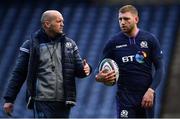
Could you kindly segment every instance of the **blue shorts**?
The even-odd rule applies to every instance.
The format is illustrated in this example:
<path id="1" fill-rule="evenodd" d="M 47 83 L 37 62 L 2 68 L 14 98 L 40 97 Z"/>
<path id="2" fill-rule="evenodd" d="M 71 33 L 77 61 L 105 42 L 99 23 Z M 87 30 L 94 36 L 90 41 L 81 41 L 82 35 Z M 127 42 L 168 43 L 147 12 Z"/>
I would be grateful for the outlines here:
<path id="1" fill-rule="evenodd" d="M 132 118 L 153 118 L 154 116 L 154 107 L 148 110 L 141 107 L 141 103 L 143 95 L 144 94 L 138 94 L 133 92 L 133 93 L 123 90 L 124 91 L 118 91 L 116 99 L 117 109 L 117 117 L 120 118 L 127 118 L 125 117 Z"/>
<path id="2" fill-rule="evenodd" d="M 37 118 L 68 118 L 70 113 L 70 108 L 72 107 L 68 107 L 64 102 L 54 101 L 35 101 L 34 106 L 34 116 Z"/>

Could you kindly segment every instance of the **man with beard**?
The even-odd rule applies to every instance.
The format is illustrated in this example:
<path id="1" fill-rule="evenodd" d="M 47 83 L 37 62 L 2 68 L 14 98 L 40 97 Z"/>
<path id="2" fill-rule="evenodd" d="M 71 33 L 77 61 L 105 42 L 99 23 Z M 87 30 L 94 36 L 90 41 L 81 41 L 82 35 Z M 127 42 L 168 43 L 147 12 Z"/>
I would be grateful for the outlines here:
<path id="1" fill-rule="evenodd" d="M 117 113 L 118 118 L 122 118 L 126 117 L 135 118 L 139 117 L 144 118 L 148 117 L 147 112 L 150 112 L 149 117 L 153 117 L 153 109 L 155 102 L 155 90 L 160 82 L 162 78 L 164 71 L 162 57 L 162 53 L 158 39 L 152 34 L 143 30 L 138 28 L 137 23 L 139 22 L 138 11 L 134 6 L 130 5 L 125 5 L 119 9 L 119 23 L 121 31 L 110 39 L 107 43 L 103 51 L 103 55 L 102 59 L 106 58 L 110 58 L 114 60 L 118 65 L 120 74 L 119 79 L 117 83 Z M 108 72 L 108 73 L 103 70 L 98 72 L 96 76 L 96 81 L 104 83 L 112 83 L 115 79 L 115 71 Z M 155 69 L 155 75 L 152 74 L 153 70 L 152 65 L 154 65 Z"/>

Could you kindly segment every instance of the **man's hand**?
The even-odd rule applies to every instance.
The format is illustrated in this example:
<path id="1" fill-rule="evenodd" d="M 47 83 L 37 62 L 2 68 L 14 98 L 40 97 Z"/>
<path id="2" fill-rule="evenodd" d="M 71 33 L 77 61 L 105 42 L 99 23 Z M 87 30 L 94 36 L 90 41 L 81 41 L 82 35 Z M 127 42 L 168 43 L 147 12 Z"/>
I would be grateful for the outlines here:
<path id="1" fill-rule="evenodd" d="M 5 103 L 3 107 L 5 112 L 8 116 L 11 116 L 11 112 L 13 111 L 13 103 Z"/>
<path id="2" fill-rule="evenodd" d="M 142 107 L 147 109 L 152 107 L 154 102 L 154 90 L 150 88 L 146 91 L 146 92 L 144 96 L 143 97 L 141 104 Z"/>
<path id="3" fill-rule="evenodd" d="M 111 83 L 115 81 L 116 77 L 115 71 L 113 70 L 109 72 L 106 71 L 106 69 L 102 70 L 96 75 L 96 81 L 101 82 Z"/>
<path id="4" fill-rule="evenodd" d="M 90 68 L 88 64 L 85 59 L 83 61 L 84 71 L 87 77 L 90 73 Z"/>

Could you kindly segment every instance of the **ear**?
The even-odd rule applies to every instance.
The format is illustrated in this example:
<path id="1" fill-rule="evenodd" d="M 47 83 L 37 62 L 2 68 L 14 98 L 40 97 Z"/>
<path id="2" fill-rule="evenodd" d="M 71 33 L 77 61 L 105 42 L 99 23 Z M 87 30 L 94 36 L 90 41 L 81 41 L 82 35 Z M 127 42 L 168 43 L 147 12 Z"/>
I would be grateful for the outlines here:
<path id="1" fill-rule="evenodd" d="M 136 23 L 140 22 L 139 21 L 139 17 L 137 15 L 135 18 Z"/>
<path id="2" fill-rule="evenodd" d="M 48 28 L 50 27 L 50 22 L 49 21 L 45 21 L 44 24 L 45 27 Z"/>

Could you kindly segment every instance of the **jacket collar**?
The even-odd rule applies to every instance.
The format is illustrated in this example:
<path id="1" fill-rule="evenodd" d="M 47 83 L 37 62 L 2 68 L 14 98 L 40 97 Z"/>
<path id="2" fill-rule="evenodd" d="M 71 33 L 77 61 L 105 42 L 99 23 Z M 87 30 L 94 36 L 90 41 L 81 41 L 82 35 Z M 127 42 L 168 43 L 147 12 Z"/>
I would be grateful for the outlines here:
<path id="1" fill-rule="evenodd" d="M 65 34 L 63 32 L 62 34 L 58 34 L 55 38 L 51 38 L 46 34 L 44 29 L 42 28 L 40 28 L 35 34 L 35 35 L 40 41 L 41 42 L 46 42 L 57 41 L 58 40 L 63 41 L 61 40 L 65 38 Z"/>

